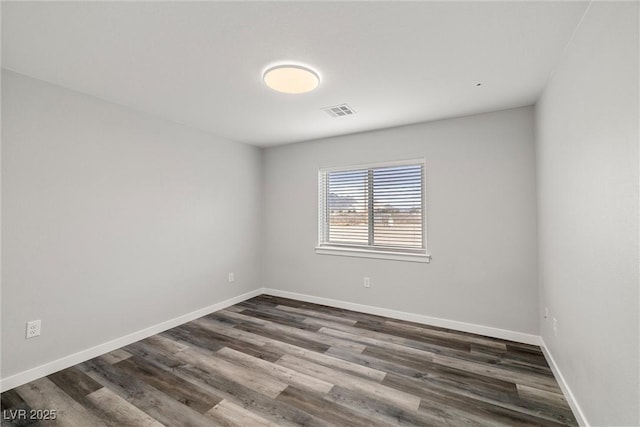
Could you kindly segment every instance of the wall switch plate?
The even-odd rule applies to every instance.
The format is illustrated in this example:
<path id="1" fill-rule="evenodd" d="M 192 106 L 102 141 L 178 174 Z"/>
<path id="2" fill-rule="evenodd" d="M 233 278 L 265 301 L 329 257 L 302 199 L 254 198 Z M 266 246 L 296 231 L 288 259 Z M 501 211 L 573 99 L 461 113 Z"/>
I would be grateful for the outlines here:
<path id="1" fill-rule="evenodd" d="M 364 277 L 364 287 L 366 288 L 370 288 L 370 278 L 368 277 Z"/>
<path id="2" fill-rule="evenodd" d="M 26 339 L 32 338 L 41 335 L 41 320 L 33 320 L 35 321 L 31 321 L 27 322 L 26 331 Z"/>
<path id="3" fill-rule="evenodd" d="M 234 274 L 235 273 L 231 272 L 229 273 L 228 274 L 228 281 L 229 283 L 234 282 Z"/>

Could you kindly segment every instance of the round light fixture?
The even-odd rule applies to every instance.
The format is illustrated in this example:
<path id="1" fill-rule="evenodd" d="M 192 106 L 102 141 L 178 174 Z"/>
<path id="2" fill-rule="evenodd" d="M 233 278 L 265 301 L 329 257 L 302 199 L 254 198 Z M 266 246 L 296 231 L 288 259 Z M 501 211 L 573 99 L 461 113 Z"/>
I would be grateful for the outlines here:
<path id="1" fill-rule="evenodd" d="M 274 90 L 285 93 L 292 94 L 297 94 L 309 92 L 315 89 L 319 83 L 319 78 L 316 72 L 308 68 L 296 65 L 279 65 L 269 69 L 264 73 L 263 78 L 265 84 Z"/>

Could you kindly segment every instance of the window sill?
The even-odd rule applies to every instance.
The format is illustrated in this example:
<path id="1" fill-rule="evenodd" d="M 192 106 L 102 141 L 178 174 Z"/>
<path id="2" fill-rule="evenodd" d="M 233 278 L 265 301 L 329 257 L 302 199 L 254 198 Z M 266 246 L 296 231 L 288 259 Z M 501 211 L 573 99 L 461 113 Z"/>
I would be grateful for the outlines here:
<path id="1" fill-rule="evenodd" d="M 315 253 L 325 255 L 346 256 L 368 258 L 382 259 L 413 262 L 429 263 L 431 259 L 431 256 L 427 254 L 418 254 L 398 252 L 378 251 L 368 249 L 350 248 L 331 246 L 315 247 Z"/>

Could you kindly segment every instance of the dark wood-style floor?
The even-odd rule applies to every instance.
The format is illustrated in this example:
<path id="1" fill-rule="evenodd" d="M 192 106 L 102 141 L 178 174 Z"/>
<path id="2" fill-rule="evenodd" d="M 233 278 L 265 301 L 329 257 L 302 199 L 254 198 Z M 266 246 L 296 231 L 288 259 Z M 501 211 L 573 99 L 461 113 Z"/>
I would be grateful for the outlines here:
<path id="1" fill-rule="evenodd" d="M 575 420 L 541 352 L 538 347 L 323 306 L 263 295 L 1 394 L 4 426 L 163 426 L 173 427 L 186 426 L 376 426 L 380 425 L 467 426 L 578 425 Z M 16 409 L 57 410 L 56 421 L 33 421 L 16 418 Z"/>

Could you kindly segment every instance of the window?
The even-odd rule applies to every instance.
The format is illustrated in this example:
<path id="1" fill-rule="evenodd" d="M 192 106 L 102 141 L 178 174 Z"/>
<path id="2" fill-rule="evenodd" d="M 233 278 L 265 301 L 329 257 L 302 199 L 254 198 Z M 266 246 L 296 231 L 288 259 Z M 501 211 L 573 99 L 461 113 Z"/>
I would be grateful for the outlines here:
<path id="1" fill-rule="evenodd" d="M 322 254 L 357 256 L 427 262 L 429 258 L 426 251 L 425 214 L 425 165 L 423 160 L 413 160 L 344 168 L 329 168 L 319 170 L 319 243 L 315 251 Z"/>

